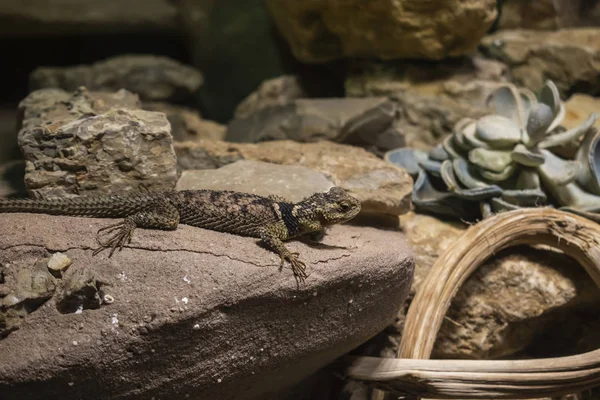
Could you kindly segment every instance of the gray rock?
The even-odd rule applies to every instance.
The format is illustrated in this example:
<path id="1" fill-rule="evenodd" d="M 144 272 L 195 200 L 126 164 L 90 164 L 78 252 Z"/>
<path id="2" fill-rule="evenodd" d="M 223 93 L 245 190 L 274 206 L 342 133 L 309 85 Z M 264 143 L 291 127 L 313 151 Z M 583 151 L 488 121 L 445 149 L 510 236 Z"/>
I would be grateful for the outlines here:
<path id="1" fill-rule="evenodd" d="M 90 0 L 62 0 L 58 1 L 38 0 L 31 0 L 26 3 L 19 0 L 3 0 L 0 9 L 0 36 L 14 37 L 15 35 L 30 36 L 34 35 L 97 34 L 122 33 L 158 31 L 176 33 L 180 27 L 180 18 L 176 5 L 168 0 L 112 0 L 101 2 Z"/>
<path id="2" fill-rule="evenodd" d="M 138 229 L 131 244 L 109 259 L 105 255 L 91 256 L 96 229 L 110 224 L 109 220 L 22 214 L 1 214 L 0 220 L 0 264 L 8 269 L 19 268 L 56 251 L 64 252 L 74 261 L 69 271 L 85 266 L 94 276 L 102 276 L 106 283 L 103 291 L 115 301 L 97 309 L 65 314 L 57 311 L 54 297 L 28 316 L 19 329 L 0 341 L 0 389 L 3 399 L 83 398 L 108 399 L 168 398 L 173 399 L 247 399 L 264 398 L 298 382 L 368 339 L 392 322 L 410 287 L 413 265 L 410 249 L 401 233 L 346 225 L 333 227 L 324 239 L 325 248 L 312 247 L 299 241 L 290 242 L 287 246 L 301 254 L 309 266 L 310 276 L 299 291 L 289 268 L 279 272 L 279 257 L 260 246 L 252 239 L 185 226 L 170 232 Z"/>
<path id="3" fill-rule="evenodd" d="M 406 58 L 419 59 L 440 59 L 467 54 L 475 49 L 480 39 L 491 26 L 497 15 L 495 0 L 475 1 L 464 1 L 424 2 L 420 0 L 374 0 L 367 2 L 359 0 L 318 0 L 309 2 L 268 0 L 266 4 L 277 26 L 299 60 L 311 63 L 323 62 L 341 58 L 369 58 L 392 59 Z"/>
<path id="4" fill-rule="evenodd" d="M 410 198 L 412 191 L 412 178 L 403 170 L 382 160 L 361 148 L 324 141 L 313 143 L 299 143 L 291 141 L 273 141 L 256 144 L 234 143 L 206 140 L 199 142 L 174 143 L 180 169 L 195 169 L 216 168 L 240 160 L 254 160 L 283 165 L 300 165 L 320 172 L 337 186 L 343 187 L 362 202 L 361 215 L 379 214 L 396 216 L 407 212 L 410 208 Z"/>
<path id="5" fill-rule="evenodd" d="M 165 113 L 171 126 L 173 139 L 176 141 L 182 141 L 206 139 L 222 140 L 226 133 L 226 126 L 213 121 L 202 119 L 197 110 L 167 103 L 155 102 L 145 102 L 141 105 L 144 110 L 161 112 Z"/>
<path id="6" fill-rule="evenodd" d="M 564 29 L 553 32 L 549 32 L 528 30 L 500 31 L 483 38 L 481 44 L 482 50 L 490 57 L 501 61 L 508 65 L 514 83 L 538 93 L 548 79 L 553 81 L 560 91 L 561 97 L 567 97 L 574 91 L 595 95 L 600 92 L 600 84 L 597 78 L 600 70 L 597 60 L 600 53 L 600 29 L 594 28 L 579 28 L 577 29 Z"/>
<path id="7" fill-rule="evenodd" d="M 262 108 L 244 118 L 237 118 L 229 123 L 225 139 L 234 142 L 254 142 L 289 139 L 302 142 L 312 142 L 323 139 L 372 147 L 381 151 L 389 150 L 404 145 L 404 139 L 394 128 L 396 109 L 385 97 L 372 98 L 298 99 L 283 104 Z"/>
<path id="8" fill-rule="evenodd" d="M 25 185 L 31 196 L 64 196 L 87 193 L 117 193 L 138 189 L 140 182 L 157 189 L 172 189 L 176 182 L 176 161 L 169 124 L 164 114 L 140 110 L 138 97 L 124 90 L 114 93 L 93 93 L 83 88 L 72 94 L 56 89 L 45 89 L 31 93 L 20 105 L 24 116 L 18 142 L 26 161 Z"/>
<path id="9" fill-rule="evenodd" d="M 258 161 L 242 160 L 214 170 L 188 170 L 183 172 L 176 186 L 177 190 L 194 190 L 198 189 L 231 190 L 265 196 L 278 195 L 290 201 L 297 202 L 318 192 L 325 192 L 335 185 L 322 174 L 306 167 L 294 165 L 280 165 Z"/>
<path id="10" fill-rule="evenodd" d="M 167 57 L 151 55 L 120 55 L 89 65 L 84 65 L 69 67 L 39 67 L 30 74 L 30 88 L 33 90 L 45 88 L 58 88 L 68 91 L 73 91 L 83 86 L 92 91 L 116 91 L 124 89 L 139 95 L 142 100 L 177 102 L 189 100 L 202 84 L 204 79 L 198 70 L 180 63 Z"/>
<path id="11" fill-rule="evenodd" d="M 264 81 L 257 89 L 249 95 L 236 107 L 234 117 L 243 119 L 248 117 L 252 114 L 264 108 L 289 104 L 298 99 L 308 97 L 308 95 L 300 84 L 298 77 L 291 75 L 284 75 L 279 77 Z"/>

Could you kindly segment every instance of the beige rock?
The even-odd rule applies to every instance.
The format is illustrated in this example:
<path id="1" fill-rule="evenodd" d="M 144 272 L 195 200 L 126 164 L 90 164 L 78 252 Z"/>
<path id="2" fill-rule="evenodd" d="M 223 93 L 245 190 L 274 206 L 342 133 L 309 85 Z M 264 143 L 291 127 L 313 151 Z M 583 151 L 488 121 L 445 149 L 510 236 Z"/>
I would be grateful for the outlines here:
<path id="1" fill-rule="evenodd" d="M 215 170 L 187 170 L 183 172 L 176 186 L 176 190 L 194 190 L 201 189 L 224 190 L 232 190 L 264 196 L 277 195 L 293 202 L 297 202 L 318 192 L 325 192 L 334 185 L 321 173 L 299 165 L 280 165 L 257 161 L 241 160 Z"/>
<path id="2" fill-rule="evenodd" d="M 161 102 L 143 102 L 142 108 L 149 111 L 156 111 L 165 113 L 171 125 L 173 139 L 177 141 L 182 141 L 204 139 L 222 140 L 226 133 L 226 126 L 213 121 L 202 119 L 198 111 L 190 108 Z"/>
<path id="3" fill-rule="evenodd" d="M 561 92 L 561 96 L 565 97 L 573 91 L 588 93 L 599 93 L 600 87 L 597 79 L 600 69 L 600 28 L 574 28 L 550 32 L 527 30 L 519 30 L 501 31 L 483 38 L 481 44 L 486 54 L 507 64 L 514 82 L 519 85 L 527 87 L 537 93 L 542 87 L 547 79 L 552 80 Z"/>
<path id="4" fill-rule="evenodd" d="M 475 49 L 480 39 L 490 27 L 496 17 L 496 2 L 492 0 L 477 1 L 473 0 L 424 2 L 420 0 L 379 0 L 366 2 L 358 0 L 347 1 L 335 0 L 300 1 L 290 0 L 268 0 L 266 4 L 280 31 L 290 45 L 295 56 L 303 62 L 322 62 L 345 57 L 375 57 L 383 59 L 403 58 L 440 59 L 450 56 L 464 55 Z"/>
<path id="5" fill-rule="evenodd" d="M 522 246 L 503 251 L 487 262 L 468 280 L 455 297 L 440 331 L 434 349 L 433 357 L 486 359 L 515 355 L 534 343 L 535 338 L 546 330 L 552 320 L 552 314 L 573 312 L 584 305 L 597 304 L 600 299 L 600 292 L 579 265 L 574 261 L 555 251 L 529 248 Z M 466 227 L 459 223 L 443 222 L 433 217 L 412 213 L 401 217 L 401 226 L 415 252 L 416 264 L 413 290 L 418 291 L 421 283 L 438 256 L 454 243 Z M 552 354 L 553 349 L 548 347 L 545 354 Z"/>
<path id="6" fill-rule="evenodd" d="M 347 190 L 362 202 L 362 213 L 388 214 L 395 215 L 403 214 L 409 210 L 412 190 L 412 180 L 406 172 L 378 158 L 365 150 L 356 147 L 324 141 L 313 143 L 298 143 L 291 141 L 274 141 L 255 144 L 233 143 L 206 140 L 200 142 L 174 143 L 180 169 L 199 169 L 216 168 L 238 160 L 254 160 L 283 165 L 300 165 L 310 168 L 323 174 L 336 185 Z"/>
<path id="7" fill-rule="evenodd" d="M 590 96 L 583 94 L 573 94 L 565 103 L 565 117 L 562 122 L 561 125 L 568 129 L 574 128 L 584 122 L 592 113 L 596 113 L 600 114 L 600 98 Z"/>
<path id="8" fill-rule="evenodd" d="M 98 194 L 121 193 L 125 191 L 138 190 L 141 182 L 156 190 L 169 190 L 175 187 L 177 177 L 176 158 L 173 148 L 169 122 L 164 114 L 139 109 L 139 100 L 137 96 L 124 90 L 116 92 L 91 92 L 83 87 L 72 94 L 58 89 L 43 89 L 33 92 L 21 102 L 20 107 L 23 115 L 22 128 L 19 133 L 19 144 L 26 162 L 25 184 L 30 196 L 69 196 L 81 194 Z"/>
<path id="9" fill-rule="evenodd" d="M 0 265 L 10 277 L 51 252 L 62 251 L 72 259 L 68 281 L 106 283 L 99 288 L 114 302 L 81 308 L 57 310 L 58 293 L 26 317 L 21 327 L 0 341 L 0 391 L 4 399 L 25 398 L 32 400 L 53 398 L 136 399 L 142 398 L 239 399 L 278 398 L 277 392 L 298 382 L 367 340 L 392 322 L 409 289 L 414 265 L 409 247 L 401 233 L 354 226 L 334 226 L 324 238 L 325 247 L 313 247 L 299 241 L 288 242 L 289 249 L 299 252 L 309 267 L 310 275 L 299 291 L 289 268 L 279 272 L 279 257 L 256 244 L 256 240 L 187 226 L 169 232 L 138 229 L 130 245 L 109 259 L 103 254 L 92 257 L 96 230 L 112 222 L 108 220 L 21 214 L 1 214 L 0 222 Z"/>
<path id="10" fill-rule="evenodd" d="M 307 94 L 302 87 L 298 77 L 290 75 L 286 75 L 267 80 L 260 84 L 257 90 L 253 92 L 240 103 L 236 108 L 234 118 L 245 118 L 258 111 L 264 108 L 275 106 L 288 104 L 297 99 L 307 97 Z"/>

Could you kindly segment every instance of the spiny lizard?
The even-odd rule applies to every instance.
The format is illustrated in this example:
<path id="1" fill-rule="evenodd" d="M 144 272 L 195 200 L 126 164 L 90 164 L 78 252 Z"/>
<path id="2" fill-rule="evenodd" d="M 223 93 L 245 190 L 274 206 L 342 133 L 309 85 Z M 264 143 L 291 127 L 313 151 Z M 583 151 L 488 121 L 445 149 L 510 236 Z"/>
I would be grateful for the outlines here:
<path id="1" fill-rule="evenodd" d="M 304 281 L 307 276 L 305 264 L 297 258 L 299 254 L 290 252 L 284 244 L 285 240 L 303 235 L 319 236 L 327 226 L 348 221 L 356 216 L 361 208 L 360 202 L 338 187 L 333 187 L 328 192 L 315 194 L 297 203 L 293 203 L 276 196 L 263 197 L 256 195 L 231 191 L 199 190 L 156 192 L 145 190 L 128 194 L 99 196 L 43 199 L 0 199 L 0 213 L 12 213 L 19 212 L 106 218 L 125 218 L 121 222 L 101 228 L 96 235 L 100 246 L 93 254 L 97 254 L 105 249 L 110 249 L 109 258 L 118 249 L 129 243 L 136 228 L 175 230 L 180 223 L 211 230 L 259 238 L 264 245 L 281 257 L 280 271 L 286 261 L 290 263 L 297 283 Z"/>

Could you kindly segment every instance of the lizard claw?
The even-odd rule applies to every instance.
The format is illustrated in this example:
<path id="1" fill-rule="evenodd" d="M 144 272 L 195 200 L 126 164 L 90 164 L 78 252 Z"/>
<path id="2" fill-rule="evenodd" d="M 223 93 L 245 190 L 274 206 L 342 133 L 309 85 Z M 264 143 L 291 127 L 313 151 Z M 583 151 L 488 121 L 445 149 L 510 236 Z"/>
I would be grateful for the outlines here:
<path id="1" fill-rule="evenodd" d="M 109 258 L 110 258 L 118 248 L 120 252 L 123 249 L 124 245 L 130 243 L 135 229 L 135 225 L 128 221 L 124 221 L 119 223 L 107 226 L 98 230 L 97 235 L 97 240 L 100 245 L 101 246 L 92 253 L 95 256 L 105 249 L 110 249 Z M 107 240 L 103 240 L 106 236 Z"/>
<path id="2" fill-rule="evenodd" d="M 280 272 L 285 262 L 286 261 L 290 263 L 298 288 L 300 283 L 304 283 L 308 275 L 306 271 L 306 264 L 298 259 L 299 253 L 295 252 L 296 253 L 289 253 L 281 256 Z"/>

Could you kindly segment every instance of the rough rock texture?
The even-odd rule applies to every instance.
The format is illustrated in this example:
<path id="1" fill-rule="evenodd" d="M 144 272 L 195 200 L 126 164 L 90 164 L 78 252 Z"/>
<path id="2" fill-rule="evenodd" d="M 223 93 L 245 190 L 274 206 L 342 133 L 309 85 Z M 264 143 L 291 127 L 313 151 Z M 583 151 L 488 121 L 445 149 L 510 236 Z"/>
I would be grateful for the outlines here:
<path id="1" fill-rule="evenodd" d="M 298 99 L 283 105 L 276 105 L 260 109 L 244 118 L 237 118 L 229 123 L 225 139 L 234 142 L 253 142 L 289 139 L 302 142 L 311 142 L 323 139 L 358 145 L 381 151 L 393 149 L 405 145 L 404 139 L 394 127 L 396 107 L 384 97 L 367 98 Z"/>
<path id="2" fill-rule="evenodd" d="M 174 143 L 180 169 L 212 169 L 240 160 L 254 160 L 286 165 L 301 165 L 320 172 L 335 184 L 347 190 L 361 201 L 363 215 L 368 213 L 399 215 L 407 212 L 410 207 L 410 198 L 412 191 L 412 179 L 405 171 L 382 160 L 362 149 L 325 141 L 304 144 L 291 141 L 275 141 L 256 144 L 241 144 L 207 140 L 195 143 Z"/>
<path id="3" fill-rule="evenodd" d="M 362 1 L 320 0 L 308 2 L 289 0 L 267 0 L 266 4 L 277 26 L 290 45 L 295 56 L 303 62 L 322 62 L 344 57 L 376 57 L 384 59 L 403 58 L 436 59 L 467 54 L 475 49 L 480 39 L 490 27 L 496 18 L 496 1 L 491 0 L 477 1 L 471 0 L 463 1 L 449 0 L 429 2 L 418 0 L 379 0 L 366 2 Z"/>
<path id="4" fill-rule="evenodd" d="M 459 291 L 452 304 L 440 331 L 434 349 L 433 357 L 486 359 L 514 355 L 523 351 L 550 327 L 551 322 L 559 315 L 571 315 L 575 310 L 597 308 L 600 301 L 600 292 L 582 268 L 573 260 L 555 251 L 520 247 L 506 250 L 493 257 L 472 276 Z M 445 222 L 432 217 L 413 213 L 401 217 L 401 226 L 415 252 L 416 264 L 413 291 L 418 291 L 421 283 L 438 256 L 460 236 L 465 228 L 462 224 Z M 545 349 L 546 357 L 555 351 L 551 346 Z M 562 338 L 575 344 L 577 337 Z"/>
<path id="5" fill-rule="evenodd" d="M 265 196 L 276 194 L 291 201 L 297 202 L 318 192 L 324 192 L 335 185 L 321 173 L 306 167 L 297 165 L 280 165 L 257 161 L 241 160 L 215 170 L 188 170 L 183 172 L 176 186 L 176 190 L 193 190 L 202 189 L 227 190 L 234 186 L 237 191 Z"/>
<path id="6" fill-rule="evenodd" d="M 562 96 L 566 97 L 573 92 L 580 92 L 594 95 L 600 93 L 600 84 L 598 78 L 600 71 L 600 29 L 590 28 L 574 28 L 550 32 L 527 30 L 500 31 L 482 39 L 482 50 L 489 56 L 502 61 L 508 65 L 513 81 L 517 84 L 527 87 L 537 93 L 542 87 L 547 79 L 552 80 L 561 92 Z"/>
<path id="7" fill-rule="evenodd" d="M 237 118 L 245 118 L 258 111 L 264 108 L 275 106 L 280 106 L 292 103 L 295 100 L 309 96 L 301 85 L 298 77 L 291 75 L 285 75 L 279 77 L 267 80 L 260 84 L 256 91 L 253 92 L 249 95 L 236 107 L 234 117 Z"/>
<path id="8" fill-rule="evenodd" d="M 138 229 L 130 246 L 108 259 L 106 255 L 90 256 L 96 230 L 111 221 L 107 220 L 20 214 L 0 214 L 0 264 L 10 275 L 57 251 L 64 253 L 73 261 L 67 272 L 73 274 L 82 269 L 103 284 L 103 303 L 99 309 L 62 314 L 57 310 L 56 295 L 26 317 L 19 329 L 0 341 L 0 391 L 3 399 L 83 398 L 108 399 L 168 398 L 173 399 L 251 399 L 274 393 L 301 380 L 371 337 L 393 320 L 409 289 L 413 268 L 411 253 L 402 234 L 362 227 L 336 226 L 325 236 L 324 243 L 346 248 L 315 248 L 297 241 L 289 243 L 290 248 L 301 253 L 311 270 L 306 285 L 298 291 L 289 268 L 279 272 L 277 256 L 262 248 L 252 239 L 183 226 L 171 232 Z M 106 295 L 114 301 L 106 305 Z"/>
<path id="9" fill-rule="evenodd" d="M 138 94 L 142 100 L 176 102 L 189 100 L 202 84 L 204 79 L 198 70 L 180 63 L 167 57 L 151 55 L 132 54 L 113 57 L 90 65 L 83 65 L 71 67 L 39 67 L 30 74 L 30 86 L 32 90 L 44 88 L 58 88 L 68 91 L 73 91 L 83 85 L 90 90 L 105 91 L 116 91 L 122 89 Z"/>
<path id="10" fill-rule="evenodd" d="M 583 94 L 573 94 L 565 103 L 565 108 L 566 110 L 565 117 L 561 124 L 566 128 L 569 129 L 576 127 L 589 117 L 590 114 L 600 112 L 600 98 L 598 98 Z"/>
<path id="11" fill-rule="evenodd" d="M 500 15 L 497 25 L 497 29 L 522 29 L 553 30 L 561 28 L 583 26 L 597 26 L 600 21 L 600 2 L 596 0 L 538 0 L 534 1 L 526 0 L 502 0 Z"/>
<path id="12" fill-rule="evenodd" d="M 387 96 L 396 106 L 394 130 L 406 140 L 406 146 L 424 150 L 428 150 L 452 132 L 454 125 L 461 119 L 467 117 L 477 118 L 489 113 L 489 109 L 485 106 L 487 97 L 506 79 L 507 68 L 504 64 L 477 56 L 448 61 L 431 63 L 417 62 L 355 62 L 346 80 L 346 92 L 348 96 L 356 97 L 375 96 Z"/>
<path id="13" fill-rule="evenodd" d="M 162 112 L 166 114 L 168 120 L 171 125 L 172 136 L 175 141 L 183 141 L 205 139 L 222 140 L 226 133 L 226 126 L 216 122 L 202 119 L 199 113 L 195 110 L 190 108 L 159 102 L 144 102 L 141 107 L 145 110 Z"/>
<path id="14" fill-rule="evenodd" d="M 133 189 L 137 190 L 141 182 L 156 189 L 172 189 L 176 182 L 176 157 L 173 149 L 169 123 L 163 113 L 140 110 L 138 97 L 124 90 L 113 93 L 88 92 L 84 87 L 72 94 L 58 89 L 43 89 L 32 93 L 20 103 L 20 107 L 23 114 L 22 128 L 19 134 L 19 145 L 23 152 L 26 163 L 25 183 L 31 196 L 62 196 L 80 194 L 117 193 Z"/>
<path id="15" fill-rule="evenodd" d="M 99 2 L 91 0 L 29 0 L 25 2 L 18 0 L 3 0 L 0 9 L 0 36 L 62 35 L 72 33 L 80 35 L 98 33 L 104 34 L 137 31 L 167 31 L 176 32 L 180 26 L 177 6 L 170 0 L 110 0 Z"/>
<path id="16" fill-rule="evenodd" d="M 346 95 L 352 97 L 387 96 L 400 91 L 410 90 L 423 95 L 440 95 L 451 89 L 453 85 L 466 85 L 470 83 L 481 81 L 488 81 L 499 82 L 507 80 L 507 67 L 501 62 L 484 58 L 478 54 L 474 56 L 445 60 L 439 62 L 411 61 L 391 61 L 387 62 L 367 61 L 353 61 L 346 77 L 345 85 Z"/>

